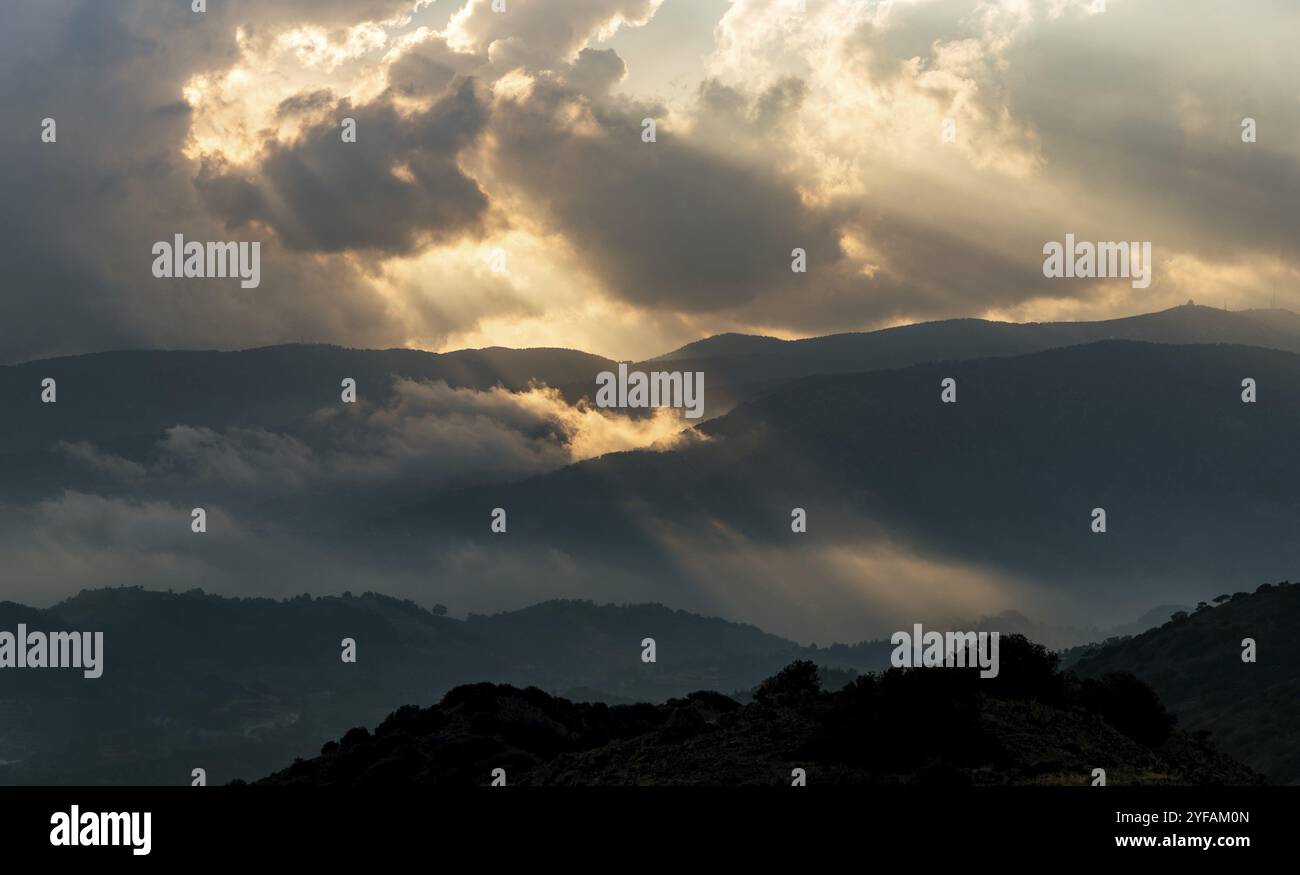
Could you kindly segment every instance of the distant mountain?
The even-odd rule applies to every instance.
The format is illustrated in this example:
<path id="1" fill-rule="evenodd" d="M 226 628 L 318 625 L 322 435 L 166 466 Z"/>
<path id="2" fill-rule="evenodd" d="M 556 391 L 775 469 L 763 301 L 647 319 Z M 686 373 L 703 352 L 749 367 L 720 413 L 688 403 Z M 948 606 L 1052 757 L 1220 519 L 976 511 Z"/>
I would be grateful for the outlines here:
<path id="1" fill-rule="evenodd" d="M 0 531 L 18 531 L 26 520 L 59 519 L 78 527 L 75 555 L 62 566 L 77 583 L 49 579 L 53 593 L 112 583 L 170 584 L 156 550 L 184 562 L 206 543 L 171 540 L 200 501 L 216 506 L 258 547 L 265 585 L 230 558 L 241 553 L 205 547 L 202 586 L 226 592 L 268 592 L 293 576 L 267 559 L 280 556 L 376 573 L 364 586 L 478 611 L 509 609 L 556 597 L 663 603 L 691 611 L 741 619 L 801 641 L 859 640 L 885 634 L 911 607 L 883 620 L 850 581 L 836 584 L 833 601 L 810 596 L 828 577 L 818 568 L 798 591 L 784 581 L 751 582 L 777 566 L 766 559 L 739 571 L 725 562 L 754 546 L 804 545 L 815 559 L 885 543 L 912 558 L 1018 582 L 1021 589 L 952 608 L 966 618 L 1016 608 L 1049 625 L 1105 629 L 1159 603 L 1193 604 L 1230 575 L 1263 580 L 1287 575 L 1300 555 L 1289 521 L 1300 515 L 1300 477 L 1288 447 L 1299 432 L 1300 370 L 1295 353 L 1220 344 L 1188 346 L 1108 341 L 1027 354 L 783 380 L 731 412 L 691 431 L 710 440 L 673 451 L 611 454 L 576 466 L 543 424 L 513 431 L 503 447 L 482 438 L 493 411 L 476 409 L 451 428 L 475 463 L 467 466 L 418 420 L 408 433 L 364 409 L 316 429 L 314 411 L 339 412 L 337 374 L 355 374 L 365 403 L 390 390 L 394 375 L 518 387 L 549 370 L 551 382 L 584 379 L 611 362 L 574 352 L 488 350 L 439 356 L 409 351 L 368 352 L 326 347 L 283 347 L 239 353 L 124 353 L 56 360 L 0 369 L 0 386 L 13 411 L 0 444 Z M 180 520 L 163 536 L 153 524 L 126 528 L 130 537 L 104 545 L 99 513 Z M 1192 307 L 1127 321 L 1159 325 L 1256 317 Z M 163 430 L 179 423 L 209 426 L 223 435 L 192 435 L 183 456 L 158 449 Z M 510 508 L 510 536 L 490 542 L 485 515 L 498 506 Z M 59 376 L 59 403 L 39 403 L 40 374 Z M 455 583 L 464 556 L 494 587 Z M 810 531 L 791 542 L 790 513 L 797 506 L 810 511 Z M 939 380 L 958 379 L 959 403 L 939 403 Z M 1106 536 L 1091 533 L 1089 513 L 1100 506 L 1110 515 Z M 1240 380 L 1258 380 L 1259 403 L 1240 403 Z M 351 583 L 340 570 L 316 590 L 336 592 Z M 95 443 L 84 455 L 67 452 L 67 441 Z M 877 568 L 872 556 L 838 568 Z M 380 454 L 388 469 L 370 478 Z"/>
<path id="2" fill-rule="evenodd" d="M 905 325 L 869 332 L 839 334 L 796 340 L 728 333 L 701 340 L 641 364 L 637 367 L 704 371 L 709 392 L 708 415 L 714 415 L 783 381 L 818 374 L 837 374 L 901 368 L 926 362 L 1020 355 L 1105 340 L 1127 340 L 1171 344 L 1234 344 L 1300 352 L 1300 315 L 1286 310 L 1227 311 L 1209 307 L 1185 305 L 1158 312 L 1113 320 L 1045 323 L 1010 323 L 973 319 L 955 319 Z"/>
<path id="3" fill-rule="evenodd" d="M 820 363 L 835 368 L 808 373 L 825 373 L 895 368 L 926 361 L 1022 354 L 1057 347 L 1091 343 L 1103 340 L 1128 340 L 1175 344 L 1228 343 L 1300 352 L 1300 314 L 1280 309 L 1230 311 L 1204 306 L 1184 305 L 1157 312 L 1109 320 L 1036 323 L 1011 323 L 968 318 L 916 323 L 868 332 L 851 332 L 796 340 L 728 333 L 696 341 L 649 361 L 699 360 L 747 355 L 780 358 L 815 367 Z"/>
<path id="4" fill-rule="evenodd" d="M 1300 585 L 1285 583 L 1261 586 L 1253 593 L 1224 594 L 1217 606 L 1203 604 L 1190 614 L 1179 614 L 1163 625 L 1129 639 L 1110 644 L 1078 659 L 1074 669 L 1082 675 L 1095 676 L 1115 671 L 1132 673 L 1152 687 L 1189 732 L 1208 732 L 1218 747 L 1279 783 L 1300 784 L 1300 622 Z M 1255 641 L 1257 662 L 1243 662 L 1243 640 Z"/>
<path id="5" fill-rule="evenodd" d="M 1019 611 L 1008 610 L 972 623 L 960 622 L 953 624 L 953 628 L 980 631 L 995 631 L 1004 635 L 1019 634 L 1052 650 L 1082 649 L 1081 642 L 1086 642 L 1085 646 L 1092 646 L 1106 639 L 1135 635 L 1162 624 L 1179 611 L 1185 611 L 1190 609 L 1180 605 L 1161 605 L 1147 611 L 1133 621 L 1106 628 L 1091 626 L 1082 627 L 1053 625 L 1036 622 Z"/>
<path id="6" fill-rule="evenodd" d="M 640 572 L 638 597 L 772 625 L 772 621 L 723 609 L 713 574 L 701 570 L 694 585 L 682 578 L 681 551 L 693 548 L 703 568 L 741 548 L 805 548 L 810 562 L 835 550 L 904 543 L 923 558 L 996 570 L 1072 614 L 1086 607 L 1090 624 L 1121 623 L 1157 602 L 1184 604 L 1214 595 L 1223 579 L 1275 579 L 1300 564 L 1300 462 L 1292 450 L 1300 433 L 1300 355 L 1229 345 L 1185 346 L 1109 341 L 1020 356 L 934 363 L 897 370 L 803 378 L 773 390 L 697 428 L 708 439 L 669 453 L 632 452 L 609 455 L 514 484 L 452 492 L 383 518 L 377 537 L 401 551 L 403 543 L 486 543 L 493 535 L 467 508 L 510 508 L 510 550 L 551 549 Z M 872 620 L 859 604 L 819 605 L 798 623 L 816 576 L 787 600 L 778 631 L 793 637 L 847 638 L 840 629 Z M 751 594 L 740 609 L 786 595 L 775 582 L 766 588 L 735 582 Z M 807 510 L 808 532 L 791 534 L 791 508 Z M 941 380 L 956 379 L 958 403 L 940 403 Z M 1242 403 L 1242 379 L 1256 380 L 1258 403 Z M 1094 508 L 1107 512 L 1106 532 L 1092 531 Z M 1006 608 L 1021 603 L 1007 594 Z"/>
<path id="7" fill-rule="evenodd" d="M 323 345 L 282 345 L 235 352 L 203 351 L 122 351 L 56 358 L 0 367 L 0 401 L 8 412 L 8 427 L 0 432 L 0 456 L 22 457 L 49 451 L 58 442 L 88 441 L 129 451 L 173 426 L 290 428 L 317 410 L 337 406 L 342 378 L 355 378 L 360 398 L 381 403 L 391 395 L 393 378 L 445 382 L 456 388 L 525 390 L 533 381 L 558 388 L 569 402 L 595 397 L 597 373 L 617 367 L 612 360 L 574 350 L 491 348 L 438 353 L 402 349 L 366 350 Z M 1165 343 L 1231 343 L 1300 352 L 1300 316 L 1283 310 L 1226 312 L 1205 307 L 1181 307 L 1152 314 L 1099 322 L 1023 324 L 960 319 L 794 341 L 730 334 L 704 340 L 632 367 L 704 370 L 706 416 L 721 414 L 738 402 L 802 376 L 899 368 L 925 362 L 1015 355 L 1106 339 L 1126 339 Z M 41 381 L 48 377 L 57 380 L 59 403 L 41 404 Z M 21 477 L 23 465 L 14 464 L 13 473 Z"/>
<path id="8" fill-rule="evenodd" d="M 355 379 L 358 400 L 380 410 L 394 403 L 396 381 L 443 382 L 456 389 L 524 391 L 535 381 L 558 388 L 574 386 L 573 404 L 593 382 L 595 374 L 614 365 L 601 357 L 560 349 L 515 350 L 495 348 L 439 354 L 413 350 L 361 350 L 319 345 L 287 345 L 236 352 L 196 351 L 129 351 L 67 357 L 0 367 L 0 402 L 8 412 L 7 427 L 0 430 L 0 501 L 34 501 L 60 495 L 66 490 L 108 495 L 122 487 L 112 471 L 87 464 L 68 448 L 81 442 L 129 463 L 152 465 L 166 431 L 180 425 L 223 433 L 252 428 L 274 440 L 284 437 L 321 453 L 328 453 L 334 436 L 330 421 L 318 421 L 317 413 L 340 410 L 343 378 Z M 42 380 L 54 378 L 58 403 L 41 403 Z"/>
<path id="9" fill-rule="evenodd" d="M 1102 636 L 1095 636 L 1094 641 L 1106 637 L 1118 637 L 1138 635 L 1154 627 L 1163 625 L 1175 615 L 1181 612 L 1187 613 L 1193 609 L 1189 606 L 1183 605 L 1160 605 L 1145 612 L 1133 622 L 1112 628 Z"/>
<path id="10" fill-rule="evenodd" d="M 108 472 L 89 466 L 66 450 L 70 444 L 89 443 L 101 451 L 138 463 L 150 462 L 165 431 L 179 425 L 216 430 L 262 429 L 325 451 L 331 436 L 312 418 L 321 411 L 338 410 L 343 377 L 355 379 L 360 400 L 382 407 L 394 398 L 394 380 L 441 381 L 458 389 L 523 391 L 535 383 L 554 387 L 570 404 L 595 397 L 597 374 L 618 368 L 614 361 L 574 350 L 489 348 L 440 354 L 414 350 L 364 350 L 322 345 L 282 345 L 242 351 L 131 351 L 99 353 L 0 366 L 0 402 L 8 413 L 7 428 L 0 430 L 0 499 L 28 502 L 60 494 L 66 489 L 102 494 L 118 487 Z M 634 369 L 700 370 L 705 374 L 704 415 L 711 418 L 804 376 L 894 369 L 923 363 L 1018 355 L 1113 337 L 1167 343 L 1233 343 L 1300 352 L 1300 316 L 1282 310 L 1227 312 L 1204 307 L 1180 307 L 1158 313 L 1102 322 L 1019 324 L 967 319 L 924 323 L 879 331 L 790 341 L 743 335 L 723 335 L 692 344 L 657 359 L 630 365 Z M 58 404 L 41 403 L 42 380 L 56 380 Z M 619 412 L 635 419 L 649 414 L 646 410 L 626 409 Z"/>
<path id="11" fill-rule="evenodd" d="M 356 379 L 359 398 L 381 402 L 390 396 L 394 377 L 428 381 L 443 381 L 454 388 L 488 389 L 499 385 L 518 392 L 536 380 L 554 387 L 594 385 L 595 375 L 614 363 L 600 357 L 567 349 L 480 349 L 440 354 L 414 350 L 364 350 L 322 345 L 284 345 L 234 352 L 200 351 L 125 351 L 66 357 L 0 367 L 0 397 L 7 408 L 9 427 L 0 432 L 0 453 L 28 453 L 46 449 L 60 440 L 101 442 L 143 435 L 151 437 L 176 424 L 225 428 L 238 426 L 276 428 L 292 425 L 317 410 L 338 405 L 344 377 Z M 42 379 L 56 379 L 58 404 L 41 403 Z"/>
<path id="12" fill-rule="evenodd" d="M 376 595 L 290 599 L 227 599 L 198 592 L 170 593 L 124 588 L 84 592 L 45 611 L 0 601 L 0 630 L 14 632 L 20 622 L 35 631 L 91 630 L 104 632 L 104 676 L 88 681 L 77 671 L 0 671 L 0 783 L 181 783 L 199 765 L 216 780 L 255 776 L 292 757 L 316 750 L 324 740 L 359 722 L 374 722 L 403 703 L 435 701 L 455 685 L 484 680 L 529 686 L 590 700 L 659 702 L 701 687 L 747 690 L 792 659 L 811 658 L 843 670 L 864 671 L 887 665 L 890 646 L 882 641 L 824 650 L 803 647 L 755 628 L 651 605 L 603 606 L 582 602 L 548 602 L 520 611 L 456 620 L 407 602 Z M 659 649 L 654 666 L 641 663 L 641 640 L 654 636 Z M 355 665 L 341 662 L 341 640 L 353 637 L 358 653 Z"/>
<path id="13" fill-rule="evenodd" d="M 320 756 L 298 762 L 259 783 L 296 786 L 487 785 L 500 768 L 508 785 L 790 785 L 795 769 L 803 770 L 808 785 L 1089 784 L 1099 767 L 1110 784 L 1254 784 L 1261 777 L 1178 730 L 1150 690 L 1128 675 L 1081 682 L 1056 672 L 1055 657 L 1019 636 L 1002 641 L 1003 670 L 995 679 L 981 679 L 973 669 L 893 670 L 860 678 L 840 691 L 821 691 L 814 663 L 797 661 L 761 685 L 747 706 L 714 692 L 699 692 L 660 705 L 608 706 L 576 704 L 535 690 L 481 683 L 452 690 L 435 708 L 400 708 L 371 731 L 359 726 L 323 747 Z"/>

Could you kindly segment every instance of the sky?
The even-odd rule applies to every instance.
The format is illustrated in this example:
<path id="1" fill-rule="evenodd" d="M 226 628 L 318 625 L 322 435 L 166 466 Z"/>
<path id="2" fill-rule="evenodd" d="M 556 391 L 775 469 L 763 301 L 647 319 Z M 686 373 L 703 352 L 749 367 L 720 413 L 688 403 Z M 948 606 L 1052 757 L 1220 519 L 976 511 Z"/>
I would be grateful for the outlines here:
<path id="1" fill-rule="evenodd" d="M 1 363 L 119 348 L 243 348 L 301 340 L 365 347 L 566 346 L 625 360 L 648 357 L 726 330 L 795 338 L 957 316 L 1029 321 L 1109 318 L 1160 309 L 1192 299 L 1235 308 L 1299 305 L 1300 87 L 1300 8 L 1288 0 L 893 0 L 508 0 L 502 13 L 488 0 L 213 0 L 196 13 L 188 0 L 4 0 L 0 41 L 0 167 Z M 1142 290 L 1124 280 L 1046 279 L 1042 246 L 1069 233 L 1081 240 L 1151 242 L 1155 278 Z M 194 241 L 261 241 L 262 284 L 155 278 L 150 247 L 179 233 Z M 356 119 L 357 142 L 342 142 L 341 119 Z M 790 270 L 795 248 L 807 252 L 807 272 Z M 42 141 L 43 119 L 56 120 L 56 142 Z M 1242 142 L 1244 118 L 1255 119 L 1256 142 Z M 655 120 L 656 142 L 643 141 L 644 120 Z"/>

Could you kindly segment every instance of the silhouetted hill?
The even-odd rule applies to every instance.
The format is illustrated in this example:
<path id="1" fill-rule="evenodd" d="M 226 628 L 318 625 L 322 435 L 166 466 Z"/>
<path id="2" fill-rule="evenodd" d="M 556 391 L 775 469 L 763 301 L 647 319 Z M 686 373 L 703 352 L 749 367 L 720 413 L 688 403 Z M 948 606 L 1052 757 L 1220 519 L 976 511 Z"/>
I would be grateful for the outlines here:
<path id="1" fill-rule="evenodd" d="M 1208 731 L 1218 747 L 1279 783 L 1300 784 L 1300 598 L 1300 586 L 1284 583 L 1260 586 L 1253 594 L 1240 592 L 1227 596 L 1217 607 L 1204 604 L 1190 614 L 1177 615 L 1164 625 L 1082 656 L 1075 664 L 1075 671 L 1090 677 L 1113 671 L 1131 672 L 1152 687 L 1189 732 Z M 1256 642 L 1257 662 L 1244 662 L 1242 641 L 1249 638 Z"/>
<path id="2" fill-rule="evenodd" d="M 843 669 L 868 670 L 887 664 L 889 644 L 877 641 L 820 652 L 746 626 L 653 605 L 600 606 L 582 602 L 548 602 L 520 611 L 456 620 L 408 602 L 377 595 L 289 599 L 228 599 L 198 592 L 172 593 L 122 588 L 83 592 L 44 611 L 0 602 L 0 629 L 12 631 L 21 623 L 40 631 L 83 630 L 104 632 L 104 676 L 89 681 L 78 671 L 0 671 L 0 781 L 47 783 L 181 783 L 195 766 L 203 766 L 215 780 L 257 775 L 359 722 L 376 721 L 403 702 L 435 700 L 457 684 L 487 680 L 612 701 L 662 701 L 706 685 L 728 690 L 749 688 L 792 659 L 811 656 Z M 641 640 L 653 635 L 659 648 L 657 665 L 641 663 Z M 341 640 L 356 640 L 357 663 L 341 662 Z"/>
<path id="3" fill-rule="evenodd" d="M 715 692 L 699 692 L 660 705 L 610 706 L 572 703 L 535 690 L 485 684 L 457 688 L 432 708 L 403 707 L 371 731 L 358 727 L 323 747 L 320 757 L 296 762 L 260 783 L 315 786 L 486 785 L 496 769 L 504 769 L 507 784 L 638 785 L 789 785 L 794 769 L 804 769 L 809 785 L 1088 784 L 1095 768 L 1105 769 L 1108 784 L 1251 784 L 1260 776 L 1179 731 L 1151 692 L 1130 676 L 1112 675 L 1095 682 L 1057 673 L 1055 656 L 1019 636 L 1002 640 L 1002 670 L 996 679 L 980 679 L 976 669 L 892 670 L 862 677 L 840 691 L 821 691 L 814 663 L 795 662 L 760 686 L 753 702 L 745 706 Z"/>

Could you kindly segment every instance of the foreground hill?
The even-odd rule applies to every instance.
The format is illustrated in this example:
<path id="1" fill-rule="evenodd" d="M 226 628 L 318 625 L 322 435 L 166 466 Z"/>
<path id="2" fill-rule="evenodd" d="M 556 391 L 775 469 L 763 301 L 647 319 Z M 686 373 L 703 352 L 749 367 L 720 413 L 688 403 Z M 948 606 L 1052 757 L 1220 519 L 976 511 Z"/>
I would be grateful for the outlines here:
<path id="1" fill-rule="evenodd" d="M 96 630 L 104 633 L 104 675 L 89 681 L 76 671 L 2 671 L 0 680 L 0 783 L 181 783 L 200 764 L 215 782 L 259 775 L 284 762 L 318 749 L 323 741 L 358 723 L 375 722 L 405 702 L 434 700 L 461 684 L 483 681 L 537 688 L 577 701 L 616 704 L 663 701 L 706 687 L 744 697 L 764 679 L 794 659 L 818 662 L 828 688 L 843 685 L 861 673 L 887 668 L 892 646 L 885 640 L 809 648 L 749 626 L 652 605 L 602 605 L 578 601 L 551 601 L 520 610 L 458 620 L 408 602 L 369 593 L 360 596 L 229 599 L 194 591 L 177 593 L 121 588 L 83 592 L 45 611 L 0 601 L 0 629 L 13 633 L 21 622 L 33 631 Z M 978 627 L 1004 631 L 1042 628 L 1019 616 L 983 620 Z M 641 641 L 651 635 L 657 642 L 656 664 L 641 662 Z M 356 641 L 357 663 L 341 662 L 343 638 Z"/>
<path id="2" fill-rule="evenodd" d="M 1094 676 L 1117 671 L 1132 673 L 1151 686 L 1188 731 L 1209 732 L 1218 747 L 1279 783 L 1300 784 L 1300 634 L 1300 584 L 1263 585 L 1253 593 L 1224 594 L 1215 606 L 1203 604 L 1191 614 L 1179 614 L 1165 624 L 1134 637 L 1105 646 L 1079 658 L 1074 667 L 1081 675 Z M 1256 642 L 1257 662 L 1244 662 L 1242 641 L 1249 638 Z"/>
<path id="3" fill-rule="evenodd" d="M 574 698 L 614 702 L 661 701 L 706 686 L 731 691 L 748 689 L 792 659 L 813 658 L 840 671 L 843 680 L 887 664 L 889 644 L 876 641 L 818 651 L 746 626 L 653 605 L 603 606 L 585 602 L 549 602 L 518 611 L 458 620 L 407 602 L 376 595 L 290 599 L 227 599 L 198 592 L 171 593 L 126 588 L 83 592 L 44 611 L 0 601 L 0 630 L 14 631 L 21 622 L 33 631 L 92 630 L 104 632 L 103 677 L 88 681 L 77 671 L 3 671 L 0 680 L 0 783 L 183 783 L 194 766 L 204 766 L 214 781 L 262 774 L 280 762 L 317 749 L 324 740 L 359 722 L 375 722 L 404 702 L 435 700 L 457 685 L 480 680 L 539 687 Z M 658 663 L 642 664 L 640 641 L 649 634 L 658 642 Z M 356 641 L 357 663 L 341 662 L 343 638 Z"/>
<path id="4" fill-rule="evenodd" d="M 995 679 L 980 679 L 974 669 L 893 670 L 863 677 L 838 692 L 821 691 L 815 665 L 798 661 L 762 684 L 748 706 L 713 692 L 700 692 L 660 705 L 614 706 L 577 704 L 534 690 L 480 683 L 453 690 L 434 708 L 402 707 L 371 731 L 358 727 L 324 746 L 320 756 L 295 763 L 260 783 L 319 786 L 486 785 L 495 769 L 505 769 L 507 784 L 542 785 L 789 785 L 794 769 L 804 769 L 809 785 L 986 784 L 1089 784 L 1095 768 L 1105 769 L 1108 784 L 1251 784 L 1260 776 L 1172 727 L 1172 721 L 1148 688 L 1126 675 L 1083 681 L 1057 672 L 1055 656 L 1017 636 L 1002 641 L 1002 672 Z"/>

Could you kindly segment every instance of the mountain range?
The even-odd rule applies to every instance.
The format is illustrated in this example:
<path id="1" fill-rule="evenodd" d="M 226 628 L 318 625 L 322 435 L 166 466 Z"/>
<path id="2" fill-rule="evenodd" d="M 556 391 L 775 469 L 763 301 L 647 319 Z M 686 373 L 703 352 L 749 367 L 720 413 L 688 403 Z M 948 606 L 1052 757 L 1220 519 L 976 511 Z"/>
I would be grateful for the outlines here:
<path id="1" fill-rule="evenodd" d="M 352 727 L 375 724 L 400 704 L 427 704 L 464 683 L 487 682 L 608 706 L 671 700 L 704 689 L 741 698 L 791 661 L 815 661 L 829 690 L 885 666 L 890 632 L 920 622 L 934 628 L 1001 628 L 1058 648 L 1119 638 L 1069 664 L 1089 677 L 1106 660 L 1149 683 L 1192 730 L 1224 732 L 1224 749 L 1275 781 L 1295 780 L 1286 752 L 1255 753 L 1249 727 L 1232 723 L 1229 688 L 1203 714 L 1201 692 L 1179 688 L 1174 667 L 1153 672 L 1125 650 L 1189 606 L 1256 581 L 1288 578 L 1299 560 L 1300 470 L 1290 449 L 1300 428 L 1300 317 L 1284 311 L 1229 312 L 1193 306 L 1110 322 L 1025 325 L 959 320 L 798 341 L 725 335 L 689 345 L 637 367 L 704 370 L 708 420 L 665 430 L 647 411 L 592 411 L 595 375 L 616 363 L 573 350 L 376 351 L 289 345 L 241 352 L 119 351 L 0 367 L 0 556 L 0 627 L 104 630 L 108 643 L 106 678 L 89 684 L 56 673 L 0 673 L 0 781 L 174 783 L 202 765 L 216 781 L 262 775 Z M 661 661 L 651 670 L 638 661 L 642 638 L 656 638 Z M 340 404 L 340 381 L 356 379 L 360 404 Z M 339 661 L 343 637 L 359 642 L 357 665 Z M 57 403 L 41 403 L 42 379 L 57 381 Z M 191 529 L 191 508 L 206 508 L 207 530 Z M 943 380 L 954 380 L 955 404 L 942 400 Z M 1268 687 L 1257 708 L 1287 691 Z M 1248 379 L 1258 400 L 1242 401 Z"/>
<path id="2" fill-rule="evenodd" d="M 749 622 L 802 641 L 863 640 L 915 619 L 946 624 L 1017 609 L 1045 625 L 1103 630 L 1162 603 L 1188 605 L 1216 593 L 1222 579 L 1278 579 L 1291 573 L 1297 471 L 1285 449 L 1296 427 L 1300 317 L 1285 311 L 1229 311 L 1186 306 L 1142 316 L 1094 323 L 1017 324 L 956 320 L 796 341 L 724 335 L 635 366 L 704 369 L 707 422 L 648 424 L 648 411 L 593 411 L 582 404 L 611 360 L 567 350 L 368 351 L 319 346 L 284 346 L 237 352 L 142 351 L 94 354 L 0 367 L 0 401 L 10 413 L 0 434 L 0 547 L 11 560 L 0 574 L 0 592 L 26 603 L 49 604 L 85 588 L 131 585 L 277 597 L 368 589 L 464 612 L 497 612 L 556 598 L 651 602 Z M 215 515 L 206 540 L 188 536 L 194 507 Z M 489 529 L 496 507 L 509 514 L 508 536 Z M 940 402 L 940 380 L 955 379 L 957 404 Z M 355 379 L 358 404 L 341 403 L 340 383 Z M 1257 381 L 1258 403 L 1240 402 L 1246 377 Z M 57 403 L 42 403 L 42 379 L 56 380 Z M 1109 515 L 1104 536 L 1089 530 L 1098 507 Z M 807 533 L 790 531 L 795 507 L 807 514 Z"/>
<path id="3" fill-rule="evenodd" d="M 354 377 L 360 394 L 387 397 L 394 378 L 443 381 L 453 388 L 523 390 L 535 382 L 560 389 L 569 401 L 594 397 L 596 374 L 617 364 L 609 359 L 569 349 L 510 349 L 498 347 L 442 353 L 403 349 L 367 350 L 304 343 L 231 352 L 146 350 L 95 353 L 0 366 L 0 396 L 13 421 L 0 435 L 0 454 L 39 452 L 60 441 L 116 441 L 155 434 L 172 425 L 286 427 L 337 401 L 339 380 Z M 704 370 L 707 376 L 706 415 L 714 416 L 782 381 L 805 376 L 895 369 L 928 362 L 1018 355 L 1105 340 L 1127 340 L 1172 344 L 1233 344 L 1300 352 L 1300 315 L 1284 310 L 1225 311 L 1201 306 L 1183 306 L 1155 313 L 1097 322 L 1010 323 L 973 319 L 955 319 L 791 341 L 729 333 L 708 338 L 632 366 L 639 369 Z M 42 405 L 39 391 L 44 378 L 53 378 L 61 387 L 58 405 Z"/>

